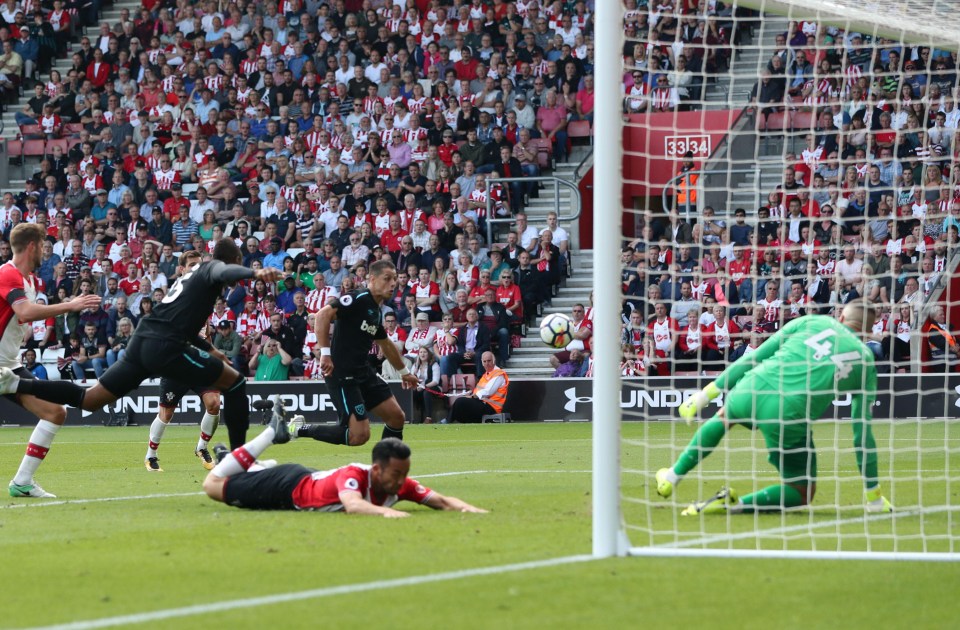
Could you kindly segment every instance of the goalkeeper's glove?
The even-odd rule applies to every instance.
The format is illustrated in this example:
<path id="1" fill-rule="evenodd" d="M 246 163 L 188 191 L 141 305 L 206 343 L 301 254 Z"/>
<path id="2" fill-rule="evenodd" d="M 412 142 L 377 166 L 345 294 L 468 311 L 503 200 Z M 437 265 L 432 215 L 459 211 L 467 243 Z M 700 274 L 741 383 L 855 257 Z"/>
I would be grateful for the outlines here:
<path id="1" fill-rule="evenodd" d="M 722 393 L 715 383 L 711 382 L 701 391 L 696 393 L 679 407 L 679 415 L 684 418 L 687 424 L 691 424 L 693 420 L 702 409 Z"/>
<path id="2" fill-rule="evenodd" d="M 865 491 L 865 499 L 866 503 L 865 507 L 867 512 L 874 513 L 892 513 L 893 507 L 889 500 L 885 498 L 882 493 L 879 485 Z"/>

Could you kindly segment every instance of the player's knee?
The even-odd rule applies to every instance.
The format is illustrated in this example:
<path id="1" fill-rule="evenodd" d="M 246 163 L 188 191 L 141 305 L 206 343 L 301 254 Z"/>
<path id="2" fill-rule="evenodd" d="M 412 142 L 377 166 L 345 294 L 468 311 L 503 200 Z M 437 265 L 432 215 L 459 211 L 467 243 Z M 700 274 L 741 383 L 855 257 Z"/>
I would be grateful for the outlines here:
<path id="1" fill-rule="evenodd" d="M 369 441 L 370 433 L 369 422 L 367 422 L 350 429 L 348 445 L 351 446 L 360 446 L 365 444 Z"/>
<path id="2" fill-rule="evenodd" d="M 52 405 L 50 410 L 46 415 L 46 419 L 54 424 L 62 426 L 65 422 L 67 417 L 67 412 L 65 407 L 60 405 Z"/>
<path id="3" fill-rule="evenodd" d="M 223 501 L 223 492 L 224 478 L 213 474 L 214 473 L 209 473 L 203 483 L 203 489 L 207 496 L 216 501 Z"/>
<path id="4" fill-rule="evenodd" d="M 211 415 L 215 416 L 220 414 L 221 407 L 221 403 L 219 393 L 215 396 L 210 396 L 205 402 L 205 408 L 207 413 Z"/>

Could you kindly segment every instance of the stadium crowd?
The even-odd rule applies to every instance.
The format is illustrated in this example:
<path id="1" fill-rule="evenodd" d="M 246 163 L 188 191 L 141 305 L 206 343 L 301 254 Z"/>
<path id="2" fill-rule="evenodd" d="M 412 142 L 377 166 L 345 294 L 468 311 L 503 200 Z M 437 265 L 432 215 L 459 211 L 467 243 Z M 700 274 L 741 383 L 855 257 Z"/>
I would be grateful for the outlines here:
<path id="1" fill-rule="evenodd" d="M 437 357 L 444 374 L 483 366 L 476 357 L 491 348 L 503 367 L 524 325 L 553 293 L 568 262 L 569 236 L 552 213 L 542 226 L 529 225 L 522 209 L 539 188 L 531 183 L 487 184 L 488 178 L 534 176 L 569 156 L 568 121 L 590 121 L 593 107 L 592 2 L 474 0 L 215 2 L 146 0 L 135 16 L 123 8 L 118 24 L 100 23 L 96 35 L 80 35 L 80 26 L 96 26 L 101 2 L 8 0 L 0 10 L 0 86 L 7 101 L 16 100 L 18 87 L 33 96 L 16 116 L 24 145 L 39 139 L 45 151 L 22 191 L 4 193 L 0 212 L 0 262 L 11 258 L 6 236 L 19 221 L 39 222 L 49 233 L 39 277 L 51 302 L 90 292 L 104 296 L 102 309 L 36 324 L 31 348 L 64 348 L 60 368 L 64 377 L 98 376 L 119 357 L 138 321 L 177 287 L 177 255 L 189 249 L 210 252 L 219 238 L 232 238 L 243 248 L 245 266 L 273 266 L 285 272 L 277 286 L 236 286 L 219 301 L 204 333 L 241 371 L 259 379 L 320 378 L 312 315 L 339 294 L 363 287 L 368 262 L 389 257 L 398 267 L 400 282 L 385 319 L 389 333 L 414 365 L 423 347 Z M 488 211 L 498 219 L 492 244 L 485 241 Z M 70 56 L 71 66 L 65 73 L 51 69 L 53 60 Z M 371 362 L 383 362 L 373 349 Z"/>
<path id="2" fill-rule="evenodd" d="M 879 39 L 810 22 L 791 22 L 788 31 L 779 36 L 751 97 L 759 133 L 783 150 L 782 178 L 774 190 L 766 191 L 758 209 L 719 209 L 697 203 L 696 167 L 688 153 L 679 174 L 686 173 L 665 216 L 645 215 L 640 237 L 623 248 L 624 327 L 623 332 L 623 372 L 630 375 L 717 372 L 732 360 L 749 353 L 786 322 L 810 313 L 839 313 L 837 306 L 862 296 L 877 305 L 881 313 L 868 343 L 883 369 L 893 371 L 952 370 L 958 359 L 958 346 L 947 319 L 946 303 L 926 304 L 952 270 L 960 226 L 960 115 L 957 105 L 957 58 L 955 52 Z"/>

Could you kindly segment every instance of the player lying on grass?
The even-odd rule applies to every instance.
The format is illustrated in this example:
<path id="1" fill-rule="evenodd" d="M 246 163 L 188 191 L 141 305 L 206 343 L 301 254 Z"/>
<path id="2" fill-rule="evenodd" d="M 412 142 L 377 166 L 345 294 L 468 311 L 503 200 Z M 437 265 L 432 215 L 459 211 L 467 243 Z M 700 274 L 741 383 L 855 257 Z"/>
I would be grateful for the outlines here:
<path id="1" fill-rule="evenodd" d="M 212 352 L 212 346 L 196 334 L 206 322 L 225 286 L 247 279 L 259 279 L 269 283 L 281 277 L 279 270 L 271 268 L 255 270 L 239 265 L 242 259 L 239 249 L 231 239 L 220 239 L 214 248 L 213 260 L 196 265 L 178 279 L 153 313 L 140 321 L 123 357 L 109 368 L 94 386 L 88 389 L 67 381 L 43 381 L 21 378 L 8 367 L 0 366 L 0 394 L 16 393 L 33 395 L 42 399 L 91 411 L 101 408 L 136 388 L 143 381 L 152 376 L 166 377 L 196 387 L 211 387 L 224 393 L 224 417 L 232 447 L 244 444 L 249 426 L 249 404 L 246 394 L 246 378 Z"/>
<path id="2" fill-rule="evenodd" d="M 70 312 L 78 312 L 99 307 L 100 299 L 97 295 L 79 296 L 68 302 L 51 305 L 37 303 L 37 279 L 34 274 L 42 261 L 42 244 L 46 234 L 39 225 L 21 222 L 10 233 L 10 241 L 13 259 L 0 267 L 0 322 L 3 331 L 0 340 L 0 366 L 23 379 L 34 379 L 33 374 L 21 365 L 18 356 L 25 337 L 31 331 L 30 322 L 51 318 Z M 66 420 L 66 409 L 62 406 L 24 394 L 7 397 L 40 418 L 31 436 L 19 468 L 9 485 L 9 495 L 15 497 L 55 498 L 54 494 L 47 492 L 34 481 L 33 476 L 47 454 L 57 433 Z"/>
<path id="3" fill-rule="evenodd" d="M 877 380 L 872 351 L 861 340 L 871 330 L 876 316 L 873 307 L 859 301 L 845 305 L 838 321 L 828 316 L 813 315 L 795 319 L 766 341 L 755 352 L 745 356 L 727 368 L 717 379 L 682 405 L 678 412 L 689 422 L 711 401 L 725 391 L 724 405 L 713 418 L 704 423 L 672 467 L 656 472 L 657 493 L 668 498 L 680 480 L 710 454 L 731 427 L 738 424 L 761 432 L 768 450 L 768 460 L 779 472 L 783 482 L 741 497 L 732 489 L 724 488 L 709 500 L 692 504 L 683 511 L 683 516 L 710 513 L 738 513 L 801 507 L 811 502 L 816 491 L 817 465 L 811 423 L 820 417 L 838 395 L 852 395 L 851 415 L 857 465 L 864 479 L 866 507 L 869 512 L 889 512 L 893 507 L 882 494 L 878 479 L 876 446 L 870 426 Z"/>
<path id="4" fill-rule="evenodd" d="M 373 447 L 372 465 L 352 464 L 331 470 L 318 471 L 296 464 L 285 464 L 266 469 L 254 465 L 255 460 L 272 444 L 287 443 L 295 434 L 302 417 L 287 423 L 279 396 L 274 396 L 273 418 L 269 426 L 255 438 L 225 457 L 207 476 L 203 484 L 204 490 L 211 499 L 241 508 L 271 510 L 311 510 L 376 515 L 388 518 L 409 517 L 409 513 L 392 508 L 399 500 L 413 501 L 434 509 L 478 513 L 486 512 L 459 499 L 437 493 L 408 477 L 411 451 L 408 446 L 396 438 L 384 438 Z"/>

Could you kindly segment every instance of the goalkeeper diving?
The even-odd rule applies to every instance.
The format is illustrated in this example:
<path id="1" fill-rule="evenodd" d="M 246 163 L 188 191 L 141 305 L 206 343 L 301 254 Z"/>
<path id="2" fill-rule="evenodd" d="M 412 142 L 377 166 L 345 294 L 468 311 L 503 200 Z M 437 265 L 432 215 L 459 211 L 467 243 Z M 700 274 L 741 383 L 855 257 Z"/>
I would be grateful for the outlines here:
<path id="1" fill-rule="evenodd" d="M 876 393 L 877 378 L 872 351 L 861 340 L 871 331 L 875 317 L 874 308 L 861 300 L 845 305 L 838 319 L 820 314 L 794 319 L 762 344 L 756 351 L 741 358 L 726 369 L 717 379 L 680 406 L 678 413 L 690 423 L 699 412 L 722 393 L 726 392 L 721 409 L 701 426 L 672 467 L 656 472 L 657 493 L 664 498 L 671 497 L 675 486 L 713 450 L 732 426 L 739 425 L 758 431 L 763 435 L 770 463 L 779 471 L 782 482 L 741 497 L 732 488 L 722 488 L 712 499 L 692 504 L 683 511 L 682 515 L 740 513 L 801 507 L 811 503 L 816 492 L 817 462 L 811 422 L 818 419 L 837 397 L 848 393 L 852 398 L 851 410 L 853 438 L 857 464 L 864 481 L 866 510 L 870 512 L 891 512 L 893 507 L 882 494 L 878 479 L 876 446 L 870 425 Z"/>

